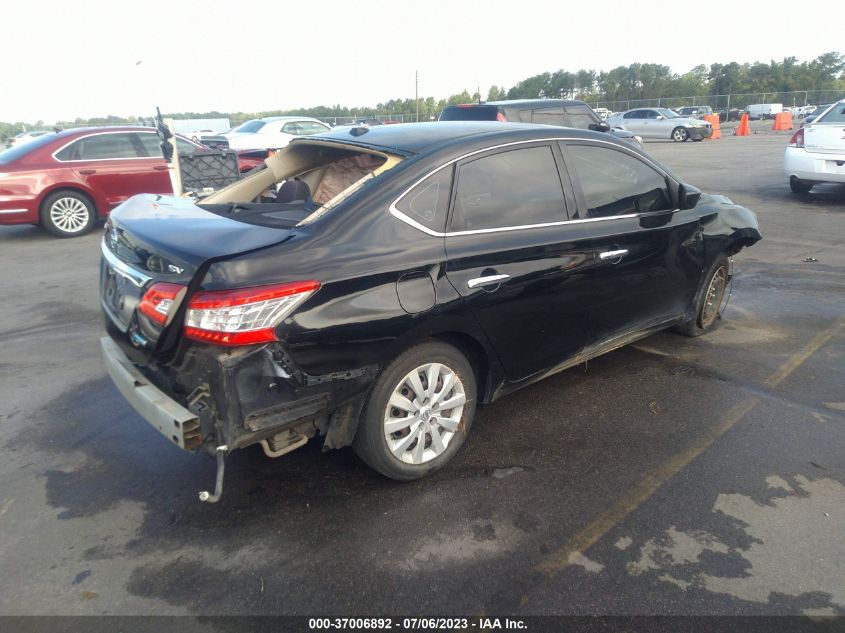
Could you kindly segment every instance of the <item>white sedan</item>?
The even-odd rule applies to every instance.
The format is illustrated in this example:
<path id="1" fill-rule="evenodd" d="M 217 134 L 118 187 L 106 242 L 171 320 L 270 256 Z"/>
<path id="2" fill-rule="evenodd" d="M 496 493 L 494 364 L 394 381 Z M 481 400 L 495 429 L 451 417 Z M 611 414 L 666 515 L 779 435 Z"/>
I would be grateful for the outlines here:
<path id="1" fill-rule="evenodd" d="M 792 191 L 798 193 L 808 193 L 815 184 L 824 182 L 845 183 L 845 99 L 831 105 L 810 123 L 795 132 L 785 152 L 784 169 Z"/>
<path id="2" fill-rule="evenodd" d="M 41 136 L 51 133 L 50 131 L 44 130 L 40 130 L 36 131 L 22 132 L 7 140 L 6 148 L 10 148 L 16 145 L 21 145 Z"/>
<path id="3" fill-rule="evenodd" d="M 307 117 L 284 116 L 280 117 L 269 117 L 247 121 L 222 135 L 226 138 L 231 149 L 242 150 L 256 150 L 279 149 L 284 148 L 294 137 L 311 135 L 329 131 L 332 127 L 316 119 Z"/>

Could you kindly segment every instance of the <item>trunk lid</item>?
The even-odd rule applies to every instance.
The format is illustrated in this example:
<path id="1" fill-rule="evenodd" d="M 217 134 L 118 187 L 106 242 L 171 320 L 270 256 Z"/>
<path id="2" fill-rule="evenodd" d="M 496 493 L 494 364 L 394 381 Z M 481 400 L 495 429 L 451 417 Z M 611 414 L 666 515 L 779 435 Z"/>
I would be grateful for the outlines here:
<path id="1" fill-rule="evenodd" d="M 805 150 L 812 153 L 829 154 L 845 154 L 845 123 L 814 123 L 804 128 L 804 144 Z"/>
<path id="2" fill-rule="evenodd" d="M 297 218 L 287 213 L 273 219 L 272 225 L 255 223 L 255 212 L 242 211 L 237 205 L 215 205 L 204 210 L 191 199 L 143 194 L 126 201 L 110 215 L 101 247 L 100 293 L 101 305 L 109 320 L 137 348 L 153 352 L 163 332 L 175 321 L 174 316 L 181 313 L 179 305 L 187 294 L 183 291 L 174 301 L 166 323 L 159 324 L 139 313 L 138 308 L 146 292 L 157 282 L 196 287 L 201 281 L 197 273 L 204 274 L 203 264 L 212 259 L 221 259 L 282 242 L 292 234 Z"/>

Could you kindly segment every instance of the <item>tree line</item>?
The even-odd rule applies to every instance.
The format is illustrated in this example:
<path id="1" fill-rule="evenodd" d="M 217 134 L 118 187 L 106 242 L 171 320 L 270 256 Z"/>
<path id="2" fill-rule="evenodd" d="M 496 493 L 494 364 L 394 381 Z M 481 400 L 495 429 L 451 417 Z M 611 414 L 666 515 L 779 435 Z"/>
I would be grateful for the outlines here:
<path id="1" fill-rule="evenodd" d="M 771 93 L 801 91 L 845 91 L 845 56 L 837 52 L 827 52 L 810 61 L 801 62 L 795 57 L 786 57 L 779 61 L 761 62 L 700 65 L 683 74 L 673 74 L 668 66 L 648 63 L 635 63 L 600 72 L 583 69 L 573 72 L 562 69 L 529 77 L 508 88 L 492 85 L 486 93 L 486 101 L 531 98 L 577 98 L 588 102 L 641 100 L 676 97 L 707 96 L 748 93 Z M 426 121 L 436 117 L 446 105 L 480 101 L 483 97 L 480 93 L 466 91 L 439 99 L 431 97 L 396 99 L 368 106 L 351 107 L 340 105 L 255 112 L 182 112 L 165 115 L 175 119 L 226 118 L 234 125 L 249 119 L 270 116 L 297 115 L 325 118 L 342 117 L 365 118 L 385 114 L 397 119 Z M 63 128 L 96 125 L 138 124 L 149 121 L 149 115 L 127 117 L 109 116 L 58 122 L 47 126 L 44 121 L 0 123 L 0 138 L 4 139 L 26 129 Z"/>

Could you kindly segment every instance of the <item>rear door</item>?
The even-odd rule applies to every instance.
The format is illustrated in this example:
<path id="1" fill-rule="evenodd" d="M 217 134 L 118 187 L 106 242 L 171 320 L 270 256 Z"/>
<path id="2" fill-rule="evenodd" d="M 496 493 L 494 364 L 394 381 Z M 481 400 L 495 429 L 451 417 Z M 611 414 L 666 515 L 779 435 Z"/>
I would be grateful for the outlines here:
<path id="1" fill-rule="evenodd" d="M 102 212 L 106 213 L 132 196 L 139 193 L 171 193 L 168 175 L 162 159 L 151 158 L 137 134 L 132 131 L 94 133 L 79 139 L 56 154 L 57 159 L 70 161 L 77 176 L 94 194 Z"/>
<path id="2" fill-rule="evenodd" d="M 645 136 L 646 131 L 645 126 L 644 111 L 640 110 L 628 111 L 623 116 L 623 125 L 624 129 L 641 136 Z"/>
<path id="3" fill-rule="evenodd" d="M 461 162 L 457 166 L 449 227 L 445 238 L 448 280 L 464 298 L 494 347 L 511 380 L 519 380 L 556 364 L 580 351 L 586 344 L 586 295 L 591 291 L 585 272 L 590 241 L 584 224 L 568 222 L 567 204 L 574 205 L 569 188 L 564 192 L 559 173 L 560 153 L 552 143 L 545 142 L 497 149 Z"/>
<path id="4" fill-rule="evenodd" d="M 597 265 L 590 270 L 594 289 L 589 308 L 592 337 L 598 343 L 669 321 L 685 314 L 692 302 L 703 264 L 703 243 L 698 215 L 695 210 L 675 210 L 669 178 L 656 166 L 636 153 L 612 146 L 582 141 L 561 143 L 578 202 L 578 216 L 585 221 L 592 239 L 592 257 Z"/>
<path id="5" fill-rule="evenodd" d="M 663 129 L 665 121 L 657 118 L 661 116 L 656 110 L 646 109 L 648 110 L 640 110 L 642 137 L 657 138 L 661 138 L 665 136 L 668 138 L 669 134 L 667 131 L 664 135 Z"/>

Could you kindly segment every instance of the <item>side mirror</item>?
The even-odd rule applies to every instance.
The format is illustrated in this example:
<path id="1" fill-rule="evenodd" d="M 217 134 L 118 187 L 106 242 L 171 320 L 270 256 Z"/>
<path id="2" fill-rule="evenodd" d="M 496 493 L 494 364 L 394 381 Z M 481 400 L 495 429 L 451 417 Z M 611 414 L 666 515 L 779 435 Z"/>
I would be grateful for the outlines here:
<path id="1" fill-rule="evenodd" d="M 598 123 L 592 123 L 588 126 L 590 130 L 595 131 L 602 132 L 606 132 L 610 131 L 611 127 L 605 122 Z"/>
<path id="2" fill-rule="evenodd" d="M 655 118 L 658 120 L 662 120 L 664 119 L 663 115 L 659 115 Z"/>
<path id="3" fill-rule="evenodd" d="M 693 209 L 698 203 L 702 193 L 702 191 L 691 185 L 683 183 L 679 185 L 678 192 L 678 205 L 680 209 Z"/>

